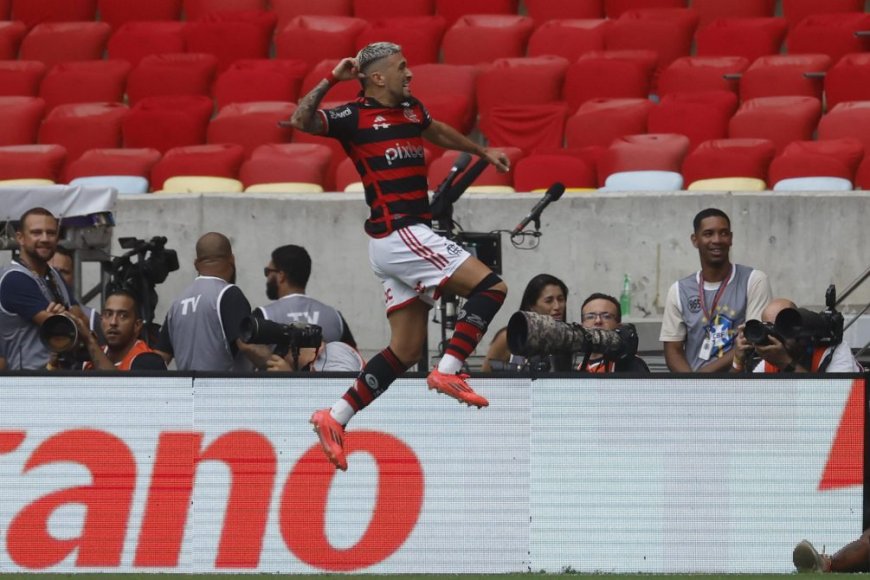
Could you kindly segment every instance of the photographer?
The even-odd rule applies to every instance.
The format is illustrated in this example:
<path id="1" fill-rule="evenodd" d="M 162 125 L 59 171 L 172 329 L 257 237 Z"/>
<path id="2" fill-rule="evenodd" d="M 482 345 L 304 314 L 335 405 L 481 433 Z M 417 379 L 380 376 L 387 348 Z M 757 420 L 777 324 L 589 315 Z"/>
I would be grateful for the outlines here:
<path id="1" fill-rule="evenodd" d="M 861 367 L 852 355 L 849 346 L 839 338 L 832 339 L 831 335 L 821 335 L 815 336 L 811 333 L 798 332 L 796 336 L 787 337 L 782 334 L 790 334 L 780 315 L 786 310 L 786 315 L 800 312 L 792 301 L 781 298 L 771 301 L 763 311 L 761 319 L 763 325 L 753 326 L 753 320 L 739 327 L 737 336 L 732 372 L 745 372 L 750 364 L 753 351 L 761 360 L 752 368 L 754 373 L 776 373 L 780 372 L 795 373 L 861 372 Z M 753 332 L 747 333 L 747 325 Z M 823 318 L 824 314 L 814 315 Z"/>
<path id="2" fill-rule="evenodd" d="M 621 323 L 621 307 L 619 301 L 612 296 L 601 293 L 593 293 L 584 300 L 581 309 L 582 327 L 587 328 L 599 328 L 605 330 L 616 330 Z M 608 360 L 602 354 L 587 352 L 577 369 L 582 372 L 595 373 L 649 373 L 650 371 L 645 361 L 636 355 L 628 356 L 620 360 Z"/>
<path id="3" fill-rule="evenodd" d="M 298 370 L 304 372 L 361 372 L 365 362 L 355 349 L 340 341 L 334 341 L 329 343 L 323 342 L 316 348 L 305 348 L 300 350 L 297 368 L 292 357 L 289 353 L 283 357 L 277 354 L 272 354 L 267 362 L 267 371 L 292 372 Z"/>

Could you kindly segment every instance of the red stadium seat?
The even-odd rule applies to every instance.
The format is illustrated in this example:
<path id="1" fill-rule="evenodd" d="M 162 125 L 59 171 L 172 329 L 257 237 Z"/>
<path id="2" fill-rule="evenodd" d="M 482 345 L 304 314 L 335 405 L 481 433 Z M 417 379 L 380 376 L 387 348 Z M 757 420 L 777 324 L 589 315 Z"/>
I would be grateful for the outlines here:
<path id="1" fill-rule="evenodd" d="M 870 32 L 870 14 L 860 13 L 836 13 L 834 14 L 819 14 L 806 17 L 792 28 L 786 40 L 787 52 L 791 54 L 821 53 L 830 56 L 833 61 L 837 61 L 846 54 L 870 51 L 870 36 L 855 34 Z"/>
<path id="2" fill-rule="evenodd" d="M 328 148 L 331 153 L 328 166 L 325 172 L 324 179 L 322 186 L 325 191 L 335 191 L 336 187 L 334 179 L 338 164 L 348 156 L 338 140 L 321 136 L 312 135 L 301 131 L 293 131 L 292 144 L 309 144 L 320 145 Z M 321 105 L 326 109 L 339 104 L 336 102 L 328 102 Z"/>
<path id="3" fill-rule="evenodd" d="M 45 100 L 48 111 L 59 105 L 71 103 L 123 102 L 125 93 L 126 82 L 131 66 L 125 61 L 107 61 L 103 60 L 61 63 L 51 68 L 43 79 L 39 95 Z"/>
<path id="4" fill-rule="evenodd" d="M 445 34 L 442 45 L 443 61 L 449 64 L 477 64 L 490 62 L 499 58 L 522 57 L 525 53 L 528 40 L 534 27 L 534 23 L 529 17 L 515 15 L 469 15 L 461 17 Z M 462 2 L 468 4 L 467 0 Z"/>
<path id="5" fill-rule="evenodd" d="M 566 72 L 562 98 L 575 110 L 590 99 L 647 98 L 650 92 L 652 76 L 655 68 L 656 57 L 653 51 L 605 51 L 587 53 L 570 66 Z"/>
<path id="6" fill-rule="evenodd" d="M 266 101 L 296 101 L 299 97 L 300 87 L 308 67 L 303 61 L 293 60 L 264 59 L 260 60 L 240 60 L 235 62 L 224 72 L 219 75 L 214 85 L 214 94 L 219 110 L 231 103 Z"/>
<path id="7" fill-rule="evenodd" d="M 129 112 L 126 105 L 119 103 L 79 103 L 58 106 L 47 115 L 40 128 L 39 137 L 39 144 L 60 144 L 67 150 L 66 164 L 78 159 L 86 150 L 98 148 L 119 148 L 122 144 L 122 122 Z"/>
<path id="8" fill-rule="evenodd" d="M 413 77 L 410 87 L 412 94 L 419 99 L 430 112 L 433 118 L 445 123 L 466 135 L 472 130 L 476 118 L 475 97 L 476 78 L 478 74 L 478 68 L 466 65 L 425 64 L 412 67 Z"/>
<path id="9" fill-rule="evenodd" d="M 304 61 L 313 67 L 324 60 L 331 60 L 335 64 L 341 59 L 355 54 L 355 39 L 366 27 L 366 20 L 343 16 L 298 16 L 279 29 L 275 37 L 276 59 L 296 59 Z"/>
<path id="10" fill-rule="evenodd" d="M 460 152 L 453 150 L 448 150 L 429 164 L 428 175 L 428 181 L 430 189 L 434 189 L 448 174 Z M 476 186 L 502 186 L 513 187 L 513 172 L 499 173 L 491 163 L 471 185 Z M 523 153 L 520 149 L 513 147 L 499 147 L 498 149 L 506 154 L 510 161 L 511 167 L 515 167 L 519 160 L 523 157 Z"/>
<path id="11" fill-rule="evenodd" d="M 94 20 L 96 13 L 96 0 L 12 0 L 12 20 L 22 21 L 29 29 L 37 25 L 48 22 L 81 22 Z"/>
<path id="12" fill-rule="evenodd" d="M 210 144 L 178 147 L 167 150 L 162 157 L 152 168 L 150 182 L 153 191 L 159 191 L 168 178 L 178 176 L 198 176 L 221 177 L 237 179 L 244 156 L 243 148 L 239 145 L 231 144 Z"/>
<path id="13" fill-rule="evenodd" d="M 126 175 L 139 176 L 150 180 L 150 173 L 152 168 L 161 157 L 160 152 L 154 149 L 145 148 L 141 149 L 131 148 L 117 148 L 113 149 L 92 149 L 85 152 L 75 161 L 67 165 L 66 176 L 70 181 L 75 178 L 103 175 Z"/>
<path id="14" fill-rule="evenodd" d="M 302 82 L 300 93 L 303 96 L 307 94 L 321 81 L 325 78 L 328 78 L 337 63 L 335 60 L 328 59 L 321 62 L 314 67 L 305 77 Z M 361 89 L 361 85 L 355 81 L 345 81 L 337 84 L 331 87 L 326 95 L 329 102 L 346 102 L 355 100 Z"/>
<path id="15" fill-rule="evenodd" d="M 292 135 L 292 128 L 278 126 L 278 122 L 289 119 L 296 109 L 295 103 L 287 102 L 250 102 L 230 104 L 223 108 L 209 124 L 207 138 L 207 143 L 236 143 L 243 147 L 246 157 L 258 146 L 268 143 L 280 143 L 289 142 Z"/>
<path id="16" fill-rule="evenodd" d="M 524 0 L 528 16 L 532 18 L 539 25 L 551 20 L 580 19 L 604 19 L 604 9 L 602 0 Z"/>
<path id="17" fill-rule="evenodd" d="M 699 14 L 700 20 L 699 26 L 705 26 L 719 18 L 761 18 L 774 16 L 777 2 L 773 0 L 692 0 L 691 7 Z"/>
<path id="18" fill-rule="evenodd" d="M 788 26 L 783 18 L 720 18 L 699 29 L 696 36 L 696 56 L 741 56 L 751 61 L 766 55 L 779 54 Z"/>
<path id="19" fill-rule="evenodd" d="M 287 143 L 263 145 L 255 149 L 250 158 L 242 164 L 239 177 L 245 187 L 263 183 L 298 182 L 320 184 L 327 192 L 335 187 L 327 188 L 326 184 L 330 181 L 328 173 L 334 155 L 328 146 L 316 144 Z"/>
<path id="20" fill-rule="evenodd" d="M 476 90 L 478 111 L 482 114 L 497 106 L 544 104 L 559 101 L 566 71 L 569 63 L 563 57 L 544 56 L 538 57 L 497 59 L 492 66 L 485 69 L 477 77 Z"/>
<path id="21" fill-rule="evenodd" d="M 181 95 L 179 96 L 167 96 L 147 97 L 135 104 L 123 122 L 124 147 L 143 148 L 153 148 L 163 152 L 175 147 L 200 144 L 205 142 L 208 123 L 213 110 L 212 100 L 208 97 L 196 95 Z"/>
<path id="22" fill-rule="evenodd" d="M 597 186 L 595 168 L 576 156 L 564 154 L 533 154 L 519 160 L 512 170 L 514 174 L 514 188 L 519 192 L 529 192 L 535 189 L 544 189 L 556 182 L 560 182 L 568 188 L 593 188 Z"/>
<path id="23" fill-rule="evenodd" d="M 5 96 L 0 98 L 0 146 L 35 144 L 37 140 L 38 131 L 46 109 L 44 100 L 38 97 L 24 96 Z"/>
<path id="24" fill-rule="evenodd" d="M 653 170 L 674 172 L 679 173 L 685 158 L 689 150 L 689 139 L 683 135 L 671 134 L 644 134 L 640 135 L 628 135 L 615 139 L 603 154 L 599 162 L 598 169 L 599 186 L 604 186 L 608 176 L 616 172 Z"/>
<path id="25" fill-rule="evenodd" d="M 737 109 L 738 103 L 737 95 L 729 91 L 714 91 L 710 92 L 674 93 L 665 96 L 658 105 L 650 110 L 646 129 L 651 133 L 673 133 L 685 135 L 690 140 L 690 150 L 708 140 L 725 138 L 728 134 L 729 121 Z"/>
<path id="26" fill-rule="evenodd" d="M 176 21 L 180 19 L 182 6 L 182 0 L 148 0 L 144 2 L 132 2 L 128 0 L 98 0 L 98 8 L 101 20 L 111 25 L 116 30 L 121 26 L 129 22 L 148 21 Z"/>
<path id="27" fill-rule="evenodd" d="M 38 61 L 30 61 L 0 60 L 0 96 L 38 96 L 39 88 L 47 69 L 45 65 Z"/>
<path id="28" fill-rule="evenodd" d="M 602 51 L 605 47 L 605 31 L 610 21 L 599 19 L 586 19 L 584 20 L 552 20 L 542 23 L 532 34 L 528 42 L 527 52 L 529 57 L 548 55 L 561 56 L 572 62 L 588 51 Z"/>
<path id="29" fill-rule="evenodd" d="M 292 20 L 301 16 L 345 16 L 349 17 L 353 15 L 353 0 L 270 0 L 270 10 L 275 13 L 278 18 L 276 31 L 280 31 Z"/>
<path id="30" fill-rule="evenodd" d="M 33 28 L 21 42 L 20 55 L 21 60 L 39 60 L 49 67 L 62 62 L 97 60 L 102 59 L 111 30 L 108 24 L 101 22 L 59 22 L 40 24 Z"/>
<path id="31" fill-rule="evenodd" d="M 5 60 L 17 59 L 20 45 L 27 32 L 26 26 L 21 22 L 14 21 L 12 22 L 4 22 L 0 21 L 0 59 Z"/>
<path id="32" fill-rule="evenodd" d="M 213 13 L 205 16 L 200 21 L 188 22 L 184 32 L 187 53 L 207 53 L 217 57 L 219 71 L 225 70 L 232 62 L 242 59 L 267 59 L 269 55 L 276 19 L 274 13 L 262 12 L 253 12 Z M 232 43 L 226 40 L 232 38 Z"/>
<path id="33" fill-rule="evenodd" d="M 865 155 L 863 160 L 858 169 L 854 183 L 855 187 L 865 190 L 870 190 L 870 155 Z"/>
<path id="34" fill-rule="evenodd" d="M 606 50 L 654 50 L 657 54 L 657 74 L 678 58 L 689 55 L 695 30 L 698 20 L 697 14 L 690 10 L 673 8 L 625 11 L 606 31 Z"/>
<path id="35" fill-rule="evenodd" d="M 447 24 L 441 16 L 417 16 L 415 17 L 389 18 L 370 21 L 368 26 L 357 36 L 354 49 L 358 50 L 371 43 L 382 41 L 394 42 L 402 47 L 403 54 L 412 67 L 418 64 L 437 62 L 442 38 Z"/>
<path id="36" fill-rule="evenodd" d="M 563 103 L 499 106 L 481 112 L 479 126 L 491 147 L 516 147 L 525 152 L 529 152 L 541 149 L 550 149 L 559 147 L 563 144 L 566 120 L 569 114 L 568 106 Z"/>
<path id="37" fill-rule="evenodd" d="M 858 139 L 863 143 L 865 152 L 870 152 L 870 101 L 854 101 L 852 102 L 841 102 L 830 110 L 821 120 L 818 127 L 818 140 L 829 140 L 849 137 Z"/>
<path id="38" fill-rule="evenodd" d="M 59 183 L 66 155 L 65 149 L 59 145 L 15 145 L 11 146 L 0 147 L 0 180 L 15 179 L 47 179 Z"/>
<path id="39" fill-rule="evenodd" d="M 841 102 L 870 100 L 870 55 L 864 53 L 846 54 L 828 70 L 824 80 L 824 90 L 826 101 L 826 107 L 830 110 Z"/>
<path id="40" fill-rule="evenodd" d="M 619 18 L 625 12 L 636 10 L 668 8 L 684 8 L 688 5 L 686 0 L 604 0 L 604 7 L 606 16 L 612 19 Z"/>
<path id="41" fill-rule="evenodd" d="M 518 14 L 518 0 L 435 0 L 435 13 L 445 18 L 448 27 L 465 15 L 487 14 L 514 15 Z"/>
<path id="42" fill-rule="evenodd" d="M 11 0 L 0 0 L 0 20 L 9 20 L 11 13 Z"/>
<path id="43" fill-rule="evenodd" d="M 184 29 L 187 23 L 181 22 L 130 22 L 117 29 L 108 41 L 108 58 L 126 60 L 134 67 L 138 65 L 142 59 L 148 56 L 162 54 L 172 54 L 185 52 Z"/>
<path id="44" fill-rule="evenodd" d="M 760 57 L 744 72 L 740 80 L 740 95 L 743 100 L 773 96 L 809 96 L 822 99 L 822 77 L 831 64 L 831 58 L 822 54 L 805 54 L 803 55 L 773 55 Z"/>
<path id="45" fill-rule="evenodd" d="M 689 184 L 704 179 L 735 177 L 743 177 L 760 179 L 767 182 L 769 166 L 776 153 L 775 145 L 768 139 L 719 139 L 705 142 L 688 154 L 683 164 L 682 171 L 685 183 Z"/>
<path id="46" fill-rule="evenodd" d="M 713 90 L 725 90 L 737 93 L 738 89 L 737 79 L 728 77 L 741 74 L 750 64 L 746 58 L 740 57 L 722 56 L 724 57 L 683 57 L 676 60 L 663 71 L 658 82 L 657 93 L 661 97 L 674 93 L 699 92 L 705 92 Z"/>
<path id="47" fill-rule="evenodd" d="M 864 156 L 864 146 L 859 140 L 851 138 L 817 141 L 798 141 L 790 143 L 771 163 L 769 171 L 769 182 L 775 184 L 784 179 L 800 177 L 839 177 L 854 182 L 858 168 Z"/>
<path id="48" fill-rule="evenodd" d="M 183 7 L 186 20 L 191 21 L 199 20 L 211 14 L 219 12 L 235 12 L 265 10 L 268 8 L 266 0 L 183 0 Z"/>
<path id="49" fill-rule="evenodd" d="M 826 0 L 822 3 L 817 0 L 782 0 L 782 9 L 783 15 L 788 22 L 790 27 L 793 27 L 807 17 L 812 15 L 836 13 L 850 13 L 863 12 L 865 4 L 864 0 Z"/>
<path id="50" fill-rule="evenodd" d="M 791 141 L 811 139 L 821 116 L 821 102 L 813 97 L 763 97 L 743 102 L 736 114 L 732 117 L 729 127 L 729 138 L 762 138 L 771 140 L 779 152 Z"/>
<path id="51" fill-rule="evenodd" d="M 335 190 L 339 192 L 345 191 L 348 186 L 354 183 L 361 182 L 360 176 L 352 159 L 346 157 L 346 158 L 339 163 L 335 171 Z"/>
<path id="52" fill-rule="evenodd" d="M 566 121 L 566 147 L 577 149 L 590 146 L 608 147 L 616 138 L 629 134 L 641 134 L 646 132 L 649 113 L 654 106 L 648 99 L 592 99 L 583 104 L 572 117 Z"/>
<path id="53" fill-rule="evenodd" d="M 434 14 L 435 8 L 435 4 L 434 0 L 405 0 L 399 3 L 385 2 L 382 0 L 353 0 L 353 12 L 356 17 L 372 21 L 372 20 L 421 16 L 430 16 Z"/>
<path id="54" fill-rule="evenodd" d="M 216 56 L 200 53 L 184 53 L 180 54 L 158 54 L 145 57 L 128 75 L 127 92 L 130 104 L 134 105 L 145 98 L 155 96 L 186 95 L 196 95 L 207 96 L 211 94 L 211 88 L 215 77 L 218 62 Z"/>

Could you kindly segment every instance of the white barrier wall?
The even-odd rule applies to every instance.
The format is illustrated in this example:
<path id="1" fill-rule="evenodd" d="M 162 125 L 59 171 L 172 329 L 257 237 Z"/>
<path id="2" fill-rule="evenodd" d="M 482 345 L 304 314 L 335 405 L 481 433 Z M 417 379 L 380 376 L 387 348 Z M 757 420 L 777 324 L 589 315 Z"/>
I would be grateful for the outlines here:
<path id="1" fill-rule="evenodd" d="M 713 572 L 788 572 L 792 546 L 804 536 L 832 547 L 850 541 L 860 533 L 864 390 L 862 379 L 759 380 L 601 379 L 478 379 L 471 383 L 493 402 L 488 409 L 475 411 L 428 392 L 422 379 L 403 379 L 353 423 L 347 439 L 350 471 L 338 474 L 325 460 L 307 423 L 311 411 L 332 401 L 347 387 L 348 379 L 120 378 L 5 377 L 0 392 L 0 570 L 200 572 L 208 571 L 426 573 L 490 573 L 528 571 Z"/>

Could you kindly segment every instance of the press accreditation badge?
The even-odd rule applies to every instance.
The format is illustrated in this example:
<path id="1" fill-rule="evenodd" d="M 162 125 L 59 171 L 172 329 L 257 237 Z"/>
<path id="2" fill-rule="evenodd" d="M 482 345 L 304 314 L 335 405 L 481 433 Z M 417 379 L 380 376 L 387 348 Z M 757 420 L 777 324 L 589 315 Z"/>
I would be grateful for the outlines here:
<path id="1" fill-rule="evenodd" d="M 710 359 L 712 352 L 713 344 L 711 339 L 708 337 L 703 340 L 698 356 L 700 359 L 706 361 Z"/>

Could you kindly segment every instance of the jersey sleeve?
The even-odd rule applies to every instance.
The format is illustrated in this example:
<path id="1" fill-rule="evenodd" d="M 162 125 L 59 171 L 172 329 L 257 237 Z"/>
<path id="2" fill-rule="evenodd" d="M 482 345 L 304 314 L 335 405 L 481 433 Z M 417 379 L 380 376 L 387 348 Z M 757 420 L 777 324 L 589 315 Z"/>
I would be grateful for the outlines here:
<path id="1" fill-rule="evenodd" d="M 241 322 L 251 314 L 251 306 L 241 290 L 238 286 L 230 286 L 222 295 L 220 302 L 219 309 L 224 333 L 231 351 L 235 354 L 236 350 L 235 342 L 240 337 Z"/>
<path id="2" fill-rule="evenodd" d="M 169 320 L 169 315 L 167 314 L 161 327 L 157 342 L 157 343 L 153 348 L 169 354 L 174 354 L 174 350 L 172 345 L 168 322 Z"/>
<path id="3" fill-rule="evenodd" d="M 420 125 L 423 130 L 427 129 L 431 124 L 433 120 L 430 112 L 421 102 L 417 101 L 417 105 L 419 106 L 421 114 L 421 120 Z"/>
<path id="4" fill-rule="evenodd" d="M 359 116 L 357 107 L 351 104 L 347 104 L 339 107 L 328 109 L 318 109 L 317 114 L 321 115 L 321 119 L 324 124 L 324 135 L 333 138 L 341 140 L 346 140 L 352 136 L 358 125 Z"/>
<path id="5" fill-rule="evenodd" d="M 760 320 L 764 309 L 772 299 L 772 291 L 768 276 L 764 272 L 757 270 L 753 270 L 750 274 L 747 287 L 747 301 L 746 320 Z"/>
<path id="6" fill-rule="evenodd" d="M 34 316 L 48 307 L 48 303 L 39 287 L 37 282 L 22 272 L 13 271 L 7 273 L 0 284 L 0 306 L 6 311 L 19 316 L 27 320 L 32 320 Z"/>
<path id="7" fill-rule="evenodd" d="M 682 319 L 681 308 L 679 304 L 678 285 L 676 281 L 669 289 L 666 300 L 659 340 L 663 342 L 681 342 L 685 340 L 687 333 L 684 321 Z"/>

